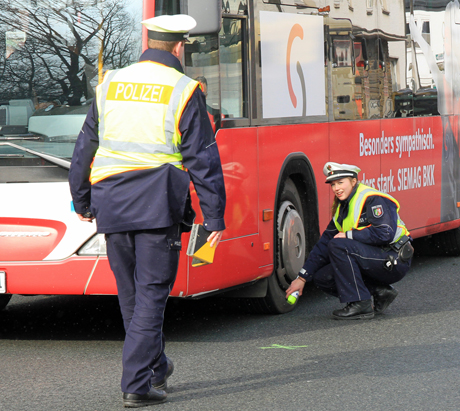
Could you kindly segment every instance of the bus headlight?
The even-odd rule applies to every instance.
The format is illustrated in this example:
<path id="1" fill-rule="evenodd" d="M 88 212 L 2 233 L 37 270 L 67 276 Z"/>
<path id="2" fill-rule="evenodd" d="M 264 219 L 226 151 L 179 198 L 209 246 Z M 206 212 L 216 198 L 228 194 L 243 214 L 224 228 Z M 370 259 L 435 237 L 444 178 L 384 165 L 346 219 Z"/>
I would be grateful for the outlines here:
<path id="1" fill-rule="evenodd" d="M 81 256 L 96 256 L 101 255 L 106 256 L 107 254 L 105 237 L 104 234 L 97 234 L 89 240 L 78 250 L 77 254 Z"/>

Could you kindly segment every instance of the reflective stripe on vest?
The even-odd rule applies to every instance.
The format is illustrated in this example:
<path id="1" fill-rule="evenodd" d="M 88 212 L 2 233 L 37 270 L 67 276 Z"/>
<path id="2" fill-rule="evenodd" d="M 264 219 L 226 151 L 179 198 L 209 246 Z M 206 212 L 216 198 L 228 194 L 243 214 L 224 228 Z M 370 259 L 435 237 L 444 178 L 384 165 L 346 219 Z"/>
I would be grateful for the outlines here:
<path id="1" fill-rule="evenodd" d="M 178 149 L 181 139 L 179 124 L 182 113 L 188 101 L 199 83 L 172 68 L 150 61 L 135 64 L 126 68 L 107 72 L 102 83 L 96 88 L 96 94 L 99 117 L 99 146 L 94 160 L 90 178 L 92 185 L 112 175 L 127 171 L 158 167 L 165 164 L 170 164 L 182 168 L 182 156 Z M 152 79 L 162 79 L 153 83 Z"/>
<path id="2" fill-rule="evenodd" d="M 359 220 L 363 208 L 366 201 L 369 196 L 379 196 L 384 197 L 394 202 L 397 207 L 397 229 L 394 237 L 391 243 L 398 241 L 403 235 L 409 235 L 409 232 L 406 228 L 404 223 L 400 218 L 398 213 L 399 213 L 400 206 L 397 200 L 390 195 L 379 191 L 373 188 L 360 183 L 353 197 L 349 203 L 349 211 L 347 216 L 342 220 L 342 226 L 337 222 L 340 210 L 340 203 L 333 218 L 336 228 L 341 232 L 346 232 L 354 229 L 360 230 L 367 227 L 358 228 Z"/>

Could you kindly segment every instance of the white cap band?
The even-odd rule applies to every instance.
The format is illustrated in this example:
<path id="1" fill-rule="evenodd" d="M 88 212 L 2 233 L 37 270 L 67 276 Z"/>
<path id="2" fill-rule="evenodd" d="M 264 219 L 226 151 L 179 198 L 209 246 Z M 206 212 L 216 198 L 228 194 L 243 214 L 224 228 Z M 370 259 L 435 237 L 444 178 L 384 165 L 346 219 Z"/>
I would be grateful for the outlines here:
<path id="1" fill-rule="evenodd" d="M 326 177 L 326 183 L 329 183 L 335 180 L 341 179 L 347 177 L 358 178 L 358 173 L 362 170 L 358 167 L 353 165 L 335 163 L 333 162 L 327 162 L 323 168 L 323 172 Z"/>

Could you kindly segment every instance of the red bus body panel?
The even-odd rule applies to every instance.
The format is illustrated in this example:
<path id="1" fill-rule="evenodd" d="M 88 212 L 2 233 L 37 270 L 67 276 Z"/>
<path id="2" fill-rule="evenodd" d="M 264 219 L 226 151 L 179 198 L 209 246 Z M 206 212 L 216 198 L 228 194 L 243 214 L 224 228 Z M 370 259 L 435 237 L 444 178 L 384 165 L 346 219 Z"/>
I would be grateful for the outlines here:
<path id="1" fill-rule="evenodd" d="M 85 287 L 95 264 L 97 257 L 79 257 L 75 256 L 63 261 L 36 261 L 20 263 L 16 263 L 10 262 L 7 264 L 0 262 L 0 270 L 6 272 L 6 276 L 7 292 L 13 294 L 84 294 Z M 106 289 L 110 289 L 110 282 L 106 284 Z"/>

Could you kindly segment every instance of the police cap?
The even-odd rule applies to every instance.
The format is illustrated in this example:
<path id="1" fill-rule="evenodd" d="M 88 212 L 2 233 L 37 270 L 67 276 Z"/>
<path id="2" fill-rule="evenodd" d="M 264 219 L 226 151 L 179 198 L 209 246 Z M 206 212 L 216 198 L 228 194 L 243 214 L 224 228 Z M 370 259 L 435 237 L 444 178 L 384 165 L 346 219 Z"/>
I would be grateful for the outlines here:
<path id="1" fill-rule="evenodd" d="M 335 163 L 336 162 L 328 162 L 324 165 L 323 172 L 326 177 L 326 183 L 330 183 L 335 180 L 341 179 L 347 177 L 358 178 L 358 173 L 362 170 L 356 166 L 352 165 Z"/>
<path id="2" fill-rule="evenodd" d="M 183 14 L 179 14 L 175 15 L 164 15 L 148 19 L 141 22 L 148 30 L 148 38 L 150 39 L 162 41 L 180 41 L 184 40 L 189 36 L 189 32 L 196 26 L 197 22 L 193 17 Z"/>

